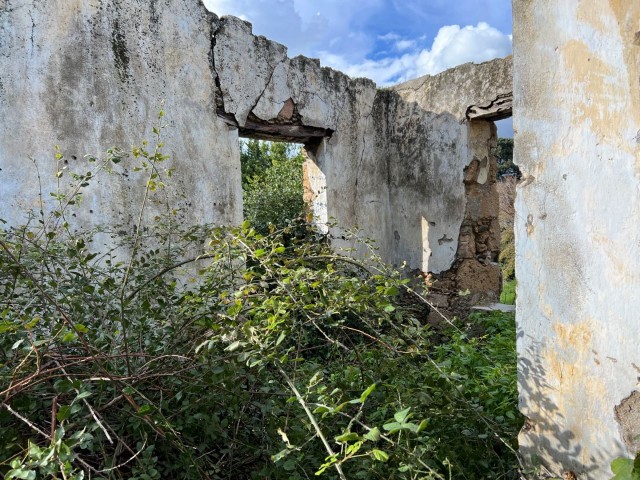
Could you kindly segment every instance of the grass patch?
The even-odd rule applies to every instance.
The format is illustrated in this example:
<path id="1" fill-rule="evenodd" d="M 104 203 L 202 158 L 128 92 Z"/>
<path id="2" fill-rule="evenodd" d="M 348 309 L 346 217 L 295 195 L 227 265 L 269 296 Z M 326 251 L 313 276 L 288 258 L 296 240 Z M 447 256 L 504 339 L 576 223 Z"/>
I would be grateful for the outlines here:
<path id="1" fill-rule="evenodd" d="M 515 305 L 516 299 L 516 289 L 517 283 L 515 279 L 503 282 L 502 291 L 500 297 L 500 303 L 511 305 Z"/>

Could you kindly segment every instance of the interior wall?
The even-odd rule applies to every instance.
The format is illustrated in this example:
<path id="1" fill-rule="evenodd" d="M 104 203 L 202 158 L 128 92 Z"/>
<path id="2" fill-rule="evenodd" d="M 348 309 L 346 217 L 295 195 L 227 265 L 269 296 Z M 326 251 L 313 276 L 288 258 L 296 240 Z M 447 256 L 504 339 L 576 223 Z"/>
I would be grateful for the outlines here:
<path id="1" fill-rule="evenodd" d="M 359 228 L 362 236 L 373 240 L 383 260 L 399 266 L 406 263 L 407 271 L 447 272 L 454 263 L 468 201 L 464 179 L 466 167 L 472 162 L 468 111 L 499 112 L 508 104 L 510 58 L 477 65 L 469 64 L 392 89 L 378 89 L 371 80 L 351 78 L 305 57 L 288 58 L 286 46 L 252 34 L 251 25 L 235 17 L 219 17 L 206 11 L 200 0 L 167 0 L 161 10 L 145 0 L 105 0 L 96 4 L 55 0 L 14 0 L 0 4 L 0 21 L 3 33 L 0 45 L 0 116 L 0 158 L 1 212 L 10 224 L 20 224 L 24 210 L 36 206 L 39 198 L 37 172 L 27 160 L 32 157 L 39 166 L 45 195 L 56 186 L 53 146 L 58 144 L 71 161 L 70 168 L 83 168 L 81 157 L 115 146 L 128 150 L 145 139 L 152 142 L 159 109 L 166 111 L 162 142 L 174 172 L 167 198 L 149 207 L 143 223 L 151 225 L 167 203 L 181 212 L 176 221 L 191 223 L 240 224 L 242 214 L 238 134 L 305 143 L 313 154 L 306 168 L 308 193 L 314 200 L 318 223 L 337 222 L 335 246 L 357 247 L 354 255 L 369 255 L 368 249 L 342 239 L 343 229 Z M 92 208 L 75 216 L 75 227 L 121 224 L 131 228 L 140 204 L 146 178 L 133 174 L 129 159 L 118 167 L 125 169 L 123 177 L 108 176 L 85 196 Z"/>

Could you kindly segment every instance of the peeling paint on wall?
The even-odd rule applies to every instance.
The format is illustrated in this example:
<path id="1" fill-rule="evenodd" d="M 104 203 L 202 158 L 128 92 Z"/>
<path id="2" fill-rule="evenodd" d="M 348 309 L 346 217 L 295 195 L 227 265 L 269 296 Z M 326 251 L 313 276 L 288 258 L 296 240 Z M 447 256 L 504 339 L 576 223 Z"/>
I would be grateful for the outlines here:
<path id="1" fill-rule="evenodd" d="M 571 470 L 581 479 L 611 478 L 609 466 L 614 457 L 630 455 L 624 431 L 616 417 L 621 402 L 635 386 L 637 372 L 632 366 L 637 360 L 637 312 L 640 308 L 640 232 L 637 220 L 640 216 L 639 146 L 636 137 L 640 126 L 639 49 L 633 43 L 640 24 L 640 6 L 638 2 L 584 0 L 514 2 L 514 99 L 515 159 L 524 175 L 516 199 L 516 275 L 518 279 L 518 306 L 517 310 L 520 407 L 531 425 L 520 434 L 520 450 L 529 461 L 541 463 L 554 477 Z"/>
<path id="2" fill-rule="evenodd" d="M 636 455 L 640 450 L 640 392 L 636 390 L 626 397 L 615 408 L 615 416 L 620 428 L 621 435 L 629 454 Z"/>
<path id="3" fill-rule="evenodd" d="M 13 120 L 0 125 L 0 183 L 8 194 L 0 197 L 0 207 L 11 223 L 19 223 L 21 212 L 38 202 L 36 171 L 22 171 L 25 158 L 34 157 L 45 177 L 44 191 L 55 189 L 50 149 L 57 143 L 70 159 L 116 146 L 124 148 L 150 138 L 154 120 L 163 104 L 169 122 L 164 143 L 170 151 L 176 189 L 172 198 L 186 223 L 240 223 L 242 210 L 238 136 L 302 142 L 310 153 L 305 169 L 306 197 L 312 201 L 317 225 L 326 231 L 330 221 L 337 221 L 335 247 L 355 245 L 341 240 L 343 228 L 359 227 L 361 234 L 374 240 L 383 259 L 398 266 L 406 262 L 407 268 L 457 275 L 460 232 L 464 225 L 476 251 L 460 271 L 484 275 L 483 280 L 464 284 L 497 295 L 498 268 L 492 208 L 495 174 L 489 149 L 496 136 L 491 121 L 474 121 L 483 128 L 473 129 L 467 114 L 472 106 L 487 115 L 509 113 L 511 58 L 476 65 L 470 64 L 399 86 L 394 90 L 379 90 L 371 80 L 351 78 L 305 57 L 287 58 L 287 47 L 253 34 L 251 24 L 235 17 L 221 17 L 208 13 L 199 0 L 166 0 L 162 8 L 143 0 L 89 2 L 53 0 L 14 0 L 11 4 L 25 8 L 0 9 L 0 24 L 7 29 L 0 42 L 0 115 Z M 126 179 L 108 179 L 87 195 L 95 214 L 77 217 L 78 225 L 129 223 L 139 198 L 139 184 Z M 476 170 L 472 182 L 467 179 L 471 163 Z M 151 209 L 147 220 L 151 222 L 158 212 Z"/>

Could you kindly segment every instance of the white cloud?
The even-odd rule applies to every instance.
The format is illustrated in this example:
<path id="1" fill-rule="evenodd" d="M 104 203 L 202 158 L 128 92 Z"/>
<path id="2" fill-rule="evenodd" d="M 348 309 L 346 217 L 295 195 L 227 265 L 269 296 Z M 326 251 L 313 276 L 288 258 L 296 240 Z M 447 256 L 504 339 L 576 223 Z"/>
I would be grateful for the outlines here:
<path id="1" fill-rule="evenodd" d="M 301 54 L 313 57 L 318 57 L 318 46 L 330 47 L 331 51 L 339 51 L 342 56 L 349 61 L 354 62 L 362 59 L 373 49 L 376 37 L 364 32 L 363 25 L 366 19 L 378 12 L 384 7 L 385 0 L 360 0 L 356 2 L 346 2 L 342 0 L 324 0 L 320 2 L 305 0 L 204 0 L 204 4 L 212 11 L 219 15 L 229 15 L 242 16 L 254 24 L 254 32 L 282 43 L 288 47 L 290 56 Z"/>
<path id="2" fill-rule="evenodd" d="M 415 47 L 416 43 L 414 40 L 400 40 L 395 43 L 394 48 L 399 51 L 404 51 Z"/>
<path id="3" fill-rule="evenodd" d="M 504 33 L 484 22 L 471 26 L 448 25 L 441 28 L 429 46 L 430 38 L 424 36 L 411 38 L 399 31 L 372 30 L 368 23 L 378 16 L 392 13 L 384 6 L 400 0 L 361 0 L 357 2 L 340 0 L 325 0 L 321 2 L 312 0 L 204 0 L 206 7 L 220 15 L 229 14 L 239 16 L 253 23 L 255 33 L 267 36 L 287 46 L 291 57 L 300 54 L 321 59 L 322 64 L 338 69 L 352 76 L 365 76 L 384 86 L 429 74 L 436 74 L 448 68 L 467 62 L 480 62 L 511 54 L 511 36 Z M 421 3 L 425 0 L 402 0 L 402 6 L 415 18 L 425 15 L 443 14 L 451 0 L 434 0 L 429 3 Z M 472 0 L 489 13 L 492 0 Z"/>
<path id="4" fill-rule="evenodd" d="M 400 35 L 390 32 L 384 35 L 378 35 L 377 39 L 384 41 L 392 41 L 399 40 L 401 39 Z"/>
<path id="5" fill-rule="evenodd" d="M 511 53 L 511 35 L 505 34 L 481 21 L 477 26 L 466 26 L 450 25 L 441 28 L 435 38 L 430 48 L 415 49 L 400 56 L 390 56 L 375 60 L 368 59 L 358 63 L 351 63 L 340 55 L 323 52 L 322 58 L 328 65 L 341 70 L 352 76 L 370 78 L 380 85 L 388 85 L 401 82 L 427 74 L 436 74 L 454 66 L 469 62 L 481 62 L 505 56 Z M 407 44 L 403 44 L 407 49 L 412 47 Z"/>

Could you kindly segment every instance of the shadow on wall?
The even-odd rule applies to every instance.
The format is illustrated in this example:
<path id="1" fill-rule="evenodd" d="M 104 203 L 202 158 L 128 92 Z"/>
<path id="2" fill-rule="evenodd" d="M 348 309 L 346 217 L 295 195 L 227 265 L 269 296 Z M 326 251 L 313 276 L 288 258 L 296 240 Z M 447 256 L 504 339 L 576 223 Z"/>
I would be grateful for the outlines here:
<path id="1" fill-rule="evenodd" d="M 587 453 L 583 447 L 575 441 L 577 434 L 561 425 L 565 420 L 560 408 L 550 397 L 550 392 L 556 388 L 548 383 L 549 374 L 543 365 L 545 347 L 531 336 L 526 335 L 520 328 L 517 333 L 517 342 L 519 346 L 525 343 L 529 345 L 524 352 L 519 351 L 518 362 L 519 408 L 526 418 L 525 423 L 519 435 L 520 452 L 527 463 L 535 471 L 526 473 L 546 475 L 561 476 L 571 472 L 583 479 L 602 480 L 591 475 L 595 471 L 602 470 L 603 465 L 609 465 L 612 460 L 610 452 Z M 560 463 L 553 465 L 545 465 L 541 463 L 540 458 L 559 459 Z M 524 399 L 534 408 L 533 413 L 524 403 Z M 575 478 L 568 475 L 562 478 Z M 621 443 L 618 447 L 623 448 Z"/>
<path id="2" fill-rule="evenodd" d="M 360 245 L 341 241 L 341 230 L 357 226 L 362 235 L 373 240 L 380 256 L 388 263 L 399 266 L 406 262 L 408 270 L 440 271 L 448 268 L 454 261 L 460 225 L 464 217 L 465 197 L 463 177 L 468 158 L 466 151 L 467 127 L 450 114 L 439 114 L 425 110 L 414 102 L 406 102 L 394 91 L 382 90 L 376 92 L 370 114 L 358 117 L 356 109 L 343 112 L 343 123 L 350 126 L 337 129 L 331 138 L 325 138 L 317 150 L 309 155 L 311 161 L 306 169 L 307 200 L 311 200 L 315 215 L 321 223 L 325 217 L 334 220 L 339 227 L 332 229 L 336 248 L 355 248 L 353 256 L 366 258 L 369 253 Z"/>

